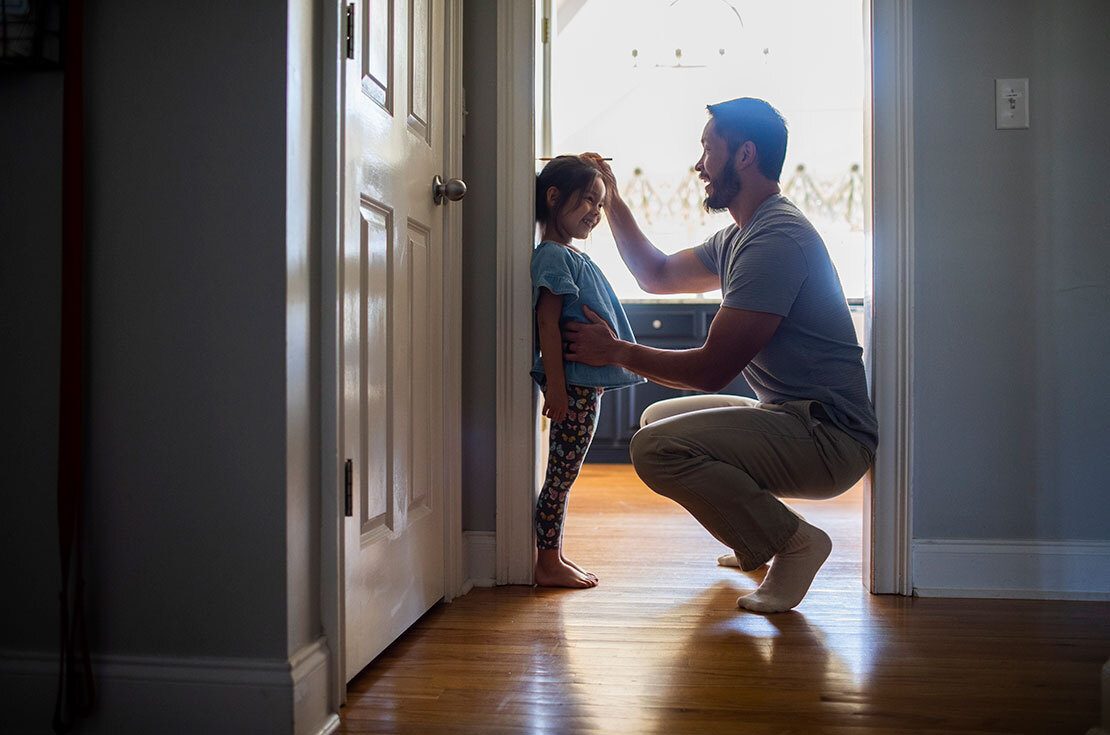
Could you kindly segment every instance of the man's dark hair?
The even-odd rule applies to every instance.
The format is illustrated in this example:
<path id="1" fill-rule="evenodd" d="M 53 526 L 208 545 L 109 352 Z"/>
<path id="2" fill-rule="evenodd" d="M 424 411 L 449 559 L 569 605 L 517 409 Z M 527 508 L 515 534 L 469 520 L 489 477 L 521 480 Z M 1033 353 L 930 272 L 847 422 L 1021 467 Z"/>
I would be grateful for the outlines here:
<path id="1" fill-rule="evenodd" d="M 779 111 L 765 101 L 757 98 L 745 97 L 706 106 L 714 122 L 714 132 L 728 143 L 730 159 L 743 143 L 750 140 L 758 151 L 758 167 L 761 173 L 770 180 L 779 181 L 785 157 L 788 135 L 786 120 Z"/>

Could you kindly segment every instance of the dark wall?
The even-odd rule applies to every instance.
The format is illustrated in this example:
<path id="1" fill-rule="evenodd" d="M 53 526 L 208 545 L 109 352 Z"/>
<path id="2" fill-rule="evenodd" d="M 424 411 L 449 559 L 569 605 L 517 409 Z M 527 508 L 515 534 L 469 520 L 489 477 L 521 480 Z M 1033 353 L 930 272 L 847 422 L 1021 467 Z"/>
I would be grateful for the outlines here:
<path id="1" fill-rule="evenodd" d="M 462 438 L 463 526 L 465 530 L 490 531 L 495 530 L 496 418 L 496 375 L 495 360 L 497 152 L 496 146 L 497 84 L 496 52 L 497 4 L 489 0 L 468 0 L 464 7 L 464 66 L 463 79 L 467 114 L 463 151 L 464 177 L 469 187 L 463 212 L 463 358 Z"/>
<path id="2" fill-rule="evenodd" d="M 0 72 L 0 356 L 0 496 L 3 500 L 0 558 L 5 559 L 3 578 L 6 602 L 0 605 L 0 648 L 50 649 L 57 644 L 57 593 L 60 585 L 56 517 L 61 250 L 62 73 L 58 72 Z"/>

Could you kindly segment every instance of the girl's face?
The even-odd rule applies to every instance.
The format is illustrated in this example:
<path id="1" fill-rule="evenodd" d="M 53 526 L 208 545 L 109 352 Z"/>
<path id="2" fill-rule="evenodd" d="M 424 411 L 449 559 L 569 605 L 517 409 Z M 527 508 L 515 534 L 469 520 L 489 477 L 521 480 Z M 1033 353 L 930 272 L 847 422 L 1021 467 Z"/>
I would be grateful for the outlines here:
<path id="1" fill-rule="evenodd" d="M 602 204 L 605 194 L 605 187 L 600 175 L 593 179 L 592 183 L 580 192 L 570 195 L 571 199 L 561 210 L 547 229 L 546 234 L 550 239 L 563 238 L 568 245 L 570 239 L 586 239 L 600 221 Z M 554 187 L 549 187 L 547 194 L 549 208 L 553 211 L 559 208 L 559 191 Z"/>

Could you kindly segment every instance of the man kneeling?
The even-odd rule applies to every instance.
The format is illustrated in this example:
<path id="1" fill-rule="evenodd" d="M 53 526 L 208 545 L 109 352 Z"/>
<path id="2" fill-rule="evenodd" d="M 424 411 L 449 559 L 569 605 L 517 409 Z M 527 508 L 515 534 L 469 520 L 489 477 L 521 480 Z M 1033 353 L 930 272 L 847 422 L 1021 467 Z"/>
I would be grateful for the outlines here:
<path id="1" fill-rule="evenodd" d="M 715 537 L 734 551 L 722 560 L 752 571 L 770 560 L 771 568 L 758 590 L 737 600 L 738 607 L 760 613 L 783 612 L 799 604 L 831 550 L 830 538 L 783 503 L 780 498 L 828 499 L 852 487 L 872 464 L 877 444 L 877 422 L 868 394 L 862 357 L 840 281 L 821 237 L 802 213 L 780 193 L 779 181 L 787 144 L 786 120 L 766 101 L 744 98 L 708 106 L 710 118 L 702 133 L 702 155 L 695 167 L 705 184 L 707 210 L 729 212 L 734 222 L 698 246 L 666 256 L 645 237 L 620 195 L 611 168 L 595 154 L 586 154 L 606 179 L 606 215 L 622 258 L 643 289 L 652 293 L 698 293 L 722 288 L 723 300 L 702 347 L 688 350 L 658 349 L 618 340 L 600 317 L 587 313 L 592 323 L 567 323 L 564 328 L 568 360 L 594 365 L 619 365 L 667 387 L 717 392 L 742 373 L 760 400 L 724 395 L 693 396 L 658 402 L 647 409 L 630 448 L 636 472 L 651 489 L 681 504 Z"/>

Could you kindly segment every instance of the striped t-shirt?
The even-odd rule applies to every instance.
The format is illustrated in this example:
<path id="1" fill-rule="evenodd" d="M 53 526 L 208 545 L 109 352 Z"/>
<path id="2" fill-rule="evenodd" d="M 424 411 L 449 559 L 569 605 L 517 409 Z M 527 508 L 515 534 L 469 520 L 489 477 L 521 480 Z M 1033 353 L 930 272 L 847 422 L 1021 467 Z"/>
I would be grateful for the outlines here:
<path id="1" fill-rule="evenodd" d="M 744 369 L 743 374 L 761 402 L 774 403 L 809 400 L 818 401 L 831 421 L 873 451 L 877 448 L 877 422 L 868 392 L 862 356 L 840 280 L 822 238 L 795 205 L 781 195 L 773 195 L 763 202 L 743 230 L 734 224 L 714 234 L 694 250 L 706 267 L 721 277 L 724 307 L 771 313 L 784 317 L 772 338 Z"/>

